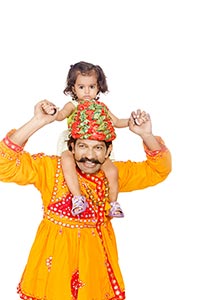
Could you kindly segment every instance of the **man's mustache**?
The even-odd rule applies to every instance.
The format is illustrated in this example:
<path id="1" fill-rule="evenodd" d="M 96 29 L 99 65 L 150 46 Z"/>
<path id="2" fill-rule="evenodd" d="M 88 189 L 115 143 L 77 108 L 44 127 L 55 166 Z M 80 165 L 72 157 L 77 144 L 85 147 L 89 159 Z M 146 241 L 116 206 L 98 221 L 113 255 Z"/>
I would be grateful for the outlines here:
<path id="1" fill-rule="evenodd" d="M 95 159 L 89 159 L 86 157 L 81 158 L 80 160 L 76 160 L 76 162 L 83 162 L 83 163 L 88 161 L 89 162 L 96 164 L 102 164 L 99 160 Z"/>

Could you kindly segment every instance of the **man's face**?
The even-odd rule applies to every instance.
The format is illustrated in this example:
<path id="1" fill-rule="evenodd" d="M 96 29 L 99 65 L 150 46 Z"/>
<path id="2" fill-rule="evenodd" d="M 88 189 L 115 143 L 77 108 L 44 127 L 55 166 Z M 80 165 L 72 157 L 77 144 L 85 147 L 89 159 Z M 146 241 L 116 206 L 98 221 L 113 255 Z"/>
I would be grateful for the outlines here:
<path id="1" fill-rule="evenodd" d="M 109 155 L 112 149 L 112 145 L 111 144 L 107 150 L 105 142 L 101 141 L 82 139 L 78 139 L 75 144 L 76 145 L 72 144 L 72 152 L 74 153 L 74 157 L 78 167 L 82 171 L 89 174 L 95 173 L 101 168 L 101 164 L 103 164 L 105 160 Z"/>

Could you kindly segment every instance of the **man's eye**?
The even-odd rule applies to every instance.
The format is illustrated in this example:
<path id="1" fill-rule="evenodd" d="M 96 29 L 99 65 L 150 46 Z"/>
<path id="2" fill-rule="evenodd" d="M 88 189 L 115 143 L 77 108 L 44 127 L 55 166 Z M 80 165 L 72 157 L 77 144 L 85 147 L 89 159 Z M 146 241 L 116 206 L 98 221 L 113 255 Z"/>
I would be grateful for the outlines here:
<path id="1" fill-rule="evenodd" d="M 83 144 L 79 144 L 79 148 L 84 148 L 85 146 Z"/>
<path id="2" fill-rule="evenodd" d="M 101 146 L 97 146 L 96 149 L 100 151 L 104 148 Z"/>

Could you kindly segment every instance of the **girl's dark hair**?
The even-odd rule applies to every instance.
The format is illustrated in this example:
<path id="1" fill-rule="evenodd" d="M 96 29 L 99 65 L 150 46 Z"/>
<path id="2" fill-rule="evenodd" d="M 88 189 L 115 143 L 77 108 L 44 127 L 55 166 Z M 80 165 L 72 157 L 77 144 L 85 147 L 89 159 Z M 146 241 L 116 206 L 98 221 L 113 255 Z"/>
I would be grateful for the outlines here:
<path id="1" fill-rule="evenodd" d="M 97 77 L 97 81 L 99 92 L 106 93 L 104 92 L 108 92 L 108 88 L 106 80 L 106 77 L 101 67 L 97 65 L 93 65 L 93 64 L 82 61 L 79 62 L 73 65 L 71 65 L 68 73 L 66 82 L 66 86 L 63 92 L 65 95 L 69 94 L 73 97 L 76 98 L 76 95 L 74 95 L 73 90 L 73 86 L 74 86 L 78 75 L 80 74 L 84 75 L 88 75 L 90 76 L 94 71 Z"/>
<path id="2" fill-rule="evenodd" d="M 75 146 L 75 144 L 77 140 L 78 139 L 75 139 L 71 136 L 69 136 L 69 140 L 68 138 L 67 143 L 69 151 L 72 151 L 72 142 Z M 112 141 L 106 142 L 105 140 L 106 149 L 108 149 L 111 144 L 112 146 Z"/>

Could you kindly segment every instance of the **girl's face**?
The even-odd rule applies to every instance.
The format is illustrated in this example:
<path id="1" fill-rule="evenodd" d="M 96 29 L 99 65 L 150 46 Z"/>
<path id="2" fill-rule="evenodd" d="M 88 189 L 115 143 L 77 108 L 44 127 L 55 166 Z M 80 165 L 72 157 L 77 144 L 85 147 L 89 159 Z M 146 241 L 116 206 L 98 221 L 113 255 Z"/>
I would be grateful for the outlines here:
<path id="1" fill-rule="evenodd" d="M 95 98 L 99 90 L 98 87 L 97 79 L 95 74 L 87 75 L 78 74 L 75 84 L 73 88 L 73 91 L 77 97 L 79 101 L 82 100 L 89 100 L 89 101 Z"/>

